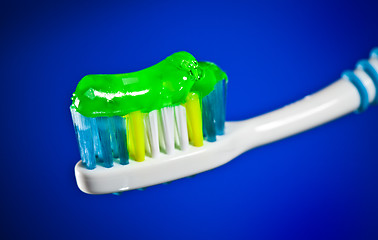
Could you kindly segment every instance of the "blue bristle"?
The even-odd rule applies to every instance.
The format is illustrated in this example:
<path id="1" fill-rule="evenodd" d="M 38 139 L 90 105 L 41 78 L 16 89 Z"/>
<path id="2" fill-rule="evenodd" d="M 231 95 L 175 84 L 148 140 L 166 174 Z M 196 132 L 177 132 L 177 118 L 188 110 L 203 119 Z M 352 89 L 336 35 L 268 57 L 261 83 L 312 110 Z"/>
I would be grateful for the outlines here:
<path id="1" fill-rule="evenodd" d="M 224 134 L 225 116 L 226 96 L 226 81 L 224 80 L 219 82 L 215 85 L 214 92 L 216 100 L 216 103 L 214 108 L 215 112 L 214 111 L 215 118 L 215 122 L 216 134 L 218 135 L 222 135 Z"/>
<path id="2" fill-rule="evenodd" d="M 92 128 L 93 119 L 89 118 L 86 117 L 77 112 L 72 108 L 70 108 L 75 131 L 79 147 L 82 162 L 87 169 L 94 169 L 96 166 L 96 160 L 94 152 L 94 148 L 91 128 Z"/>
<path id="3" fill-rule="evenodd" d="M 119 158 L 119 146 L 115 131 L 116 127 L 115 126 L 115 121 L 114 117 L 112 117 L 109 119 L 111 127 L 110 134 L 111 146 L 113 158 Z"/>
<path id="4" fill-rule="evenodd" d="M 92 127 L 91 125 L 92 130 L 92 134 L 94 146 L 94 151 L 97 161 L 102 162 L 103 162 L 103 156 L 101 142 L 99 138 L 99 134 L 97 125 L 97 121 L 95 121 L 95 118 L 92 118 Z"/>
<path id="5" fill-rule="evenodd" d="M 127 148 L 125 118 L 117 116 L 113 117 L 105 117 L 89 118 L 82 115 L 71 108 L 71 113 L 74 125 L 74 127 L 79 146 L 80 153 L 84 166 L 89 169 L 93 169 L 96 167 L 96 163 L 108 168 L 113 167 L 113 158 L 120 158 L 119 162 L 121 165 L 125 165 L 129 163 L 129 158 Z"/>
<path id="6" fill-rule="evenodd" d="M 205 109 L 203 103 L 202 104 L 202 120 L 203 132 L 203 136 L 205 140 L 207 138 L 207 134 L 205 124 L 205 120 L 204 113 Z"/>
<path id="7" fill-rule="evenodd" d="M 212 142 L 216 141 L 216 135 L 224 135 L 225 116 L 226 96 L 226 81 L 224 80 L 218 82 L 215 86 L 213 91 L 209 94 L 203 98 L 202 102 L 203 124 L 203 131 L 204 137 L 207 141 Z"/>
<path id="8" fill-rule="evenodd" d="M 101 160 L 103 161 L 103 166 L 107 168 L 109 168 L 113 166 L 113 159 L 111 146 L 110 139 L 110 133 L 111 125 L 108 117 L 99 117 L 95 119 L 97 124 L 99 137 L 99 145 L 101 145 L 102 156 Z"/>
<path id="9" fill-rule="evenodd" d="M 207 141 L 212 142 L 216 141 L 216 137 L 214 109 L 216 107 L 215 98 L 214 92 L 211 92 L 211 93 L 203 98 L 202 103 L 202 109 L 203 127 L 204 131 L 207 135 L 205 136 Z"/>
<path id="10" fill-rule="evenodd" d="M 129 158 L 127 148 L 126 128 L 126 122 L 124 118 L 116 116 L 117 117 L 113 117 L 114 129 L 115 137 L 117 141 L 117 144 L 120 161 L 120 164 L 125 165 L 129 163 Z"/>

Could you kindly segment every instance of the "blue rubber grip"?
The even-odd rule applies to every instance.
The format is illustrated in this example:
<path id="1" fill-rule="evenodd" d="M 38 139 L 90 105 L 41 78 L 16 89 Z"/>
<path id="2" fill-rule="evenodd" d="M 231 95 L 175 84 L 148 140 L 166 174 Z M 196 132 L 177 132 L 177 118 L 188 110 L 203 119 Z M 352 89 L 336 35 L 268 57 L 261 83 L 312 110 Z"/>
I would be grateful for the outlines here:
<path id="1" fill-rule="evenodd" d="M 355 75 L 353 71 L 348 70 L 348 71 L 343 72 L 342 77 L 348 79 L 357 89 L 360 95 L 360 97 L 361 99 L 359 108 L 357 109 L 357 113 L 359 113 L 363 112 L 368 108 L 369 104 L 368 93 L 365 87 L 359 78 Z"/>
<path id="2" fill-rule="evenodd" d="M 378 73 L 372 65 L 366 60 L 362 60 L 357 63 L 357 68 L 359 68 L 363 69 L 372 80 L 375 86 L 376 92 L 375 98 L 371 104 L 378 105 Z"/>
<path id="3" fill-rule="evenodd" d="M 370 54 L 370 57 L 377 58 L 378 58 L 378 47 L 377 47 L 373 49 Z"/>

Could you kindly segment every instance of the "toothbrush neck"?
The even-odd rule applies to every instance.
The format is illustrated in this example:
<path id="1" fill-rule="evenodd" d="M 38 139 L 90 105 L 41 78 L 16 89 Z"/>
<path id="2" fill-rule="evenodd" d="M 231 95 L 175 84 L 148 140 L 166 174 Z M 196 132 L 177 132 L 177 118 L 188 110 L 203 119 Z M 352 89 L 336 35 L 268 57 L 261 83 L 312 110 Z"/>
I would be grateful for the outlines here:
<path id="1" fill-rule="evenodd" d="M 282 139 L 313 128 L 352 112 L 356 110 L 360 104 L 360 95 L 354 85 L 345 79 L 341 79 L 327 87 L 292 104 L 283 107 L 279 109 L 254 118 L 238 122 L 234 122 L 228 123 L 229 131 L 232 139 L 237 142 L 240 153 L 244 152 L 256 147 Z"/>

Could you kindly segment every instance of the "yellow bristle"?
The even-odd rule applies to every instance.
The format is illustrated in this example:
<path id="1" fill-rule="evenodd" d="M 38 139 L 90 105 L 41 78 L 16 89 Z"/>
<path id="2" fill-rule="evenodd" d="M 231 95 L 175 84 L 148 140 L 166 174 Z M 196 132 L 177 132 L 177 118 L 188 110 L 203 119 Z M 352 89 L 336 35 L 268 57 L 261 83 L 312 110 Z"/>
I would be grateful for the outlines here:
<path id="1" fill-rule="evenodd" d="M 188 134 L 189 142 L 191 142 L 193 137 L 192 136 L 192 129 L 190 123 L 188 114 L 186 114 L 187 122 L 187 126 Z M 185 106 L 186 108 L 186 105 Z"/>
<path id="2" fill-rule="evenodd" d="M 199 96 L 197 93 L 189 93 L 186 100 L 186 108 L 188 123 L 188 129 L 189 137 L 193 145 L 197 147 L 203 146 L 203 141 L 202 120 L 202 115 Z"/>
<path id="3" fill-rule="evenodd" d="M 144 128 L 143 117 L 141 112 L 140 111 L 136 111 L 129 114 L 128 117 L 129 122 L 128 126 L 129 148 L 130 157 L 131 155 L 136 161 L 140 162 L 145 160 L 145 149 Z"/>

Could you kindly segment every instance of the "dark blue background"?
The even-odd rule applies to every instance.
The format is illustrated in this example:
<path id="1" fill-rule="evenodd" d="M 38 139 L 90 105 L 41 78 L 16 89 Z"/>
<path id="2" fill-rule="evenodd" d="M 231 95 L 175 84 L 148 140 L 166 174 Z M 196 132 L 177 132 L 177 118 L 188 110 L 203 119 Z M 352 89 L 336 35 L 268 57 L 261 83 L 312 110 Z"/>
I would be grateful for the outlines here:
<path id="1" fill-rule="evenodd" d="M 158 185 L 143 191 L 129 191 L 118 197 L 113 195 L 92 196 L 82 193 L 76 186 L 73 169 L 79 155 L 69 111 L 70 97 L 80 79 L 86 74 L 99 73 L 117 73 L 135 71 L 156 63 L 176 51 L 183 50 L 190 52 L 199 60 L 209 60 L 215 62 L 227 72 L 230 78 L 227 111 L 227 120 L 239 120 L 258 115 L 290 103 L 327 85 L 337 79 L 343 70 L 353 69 L 359 59 L 367 58 L 370 50 L 378 44 L 378 1 L 272 1 L 231 1 L 160 1 L 107 1 L 102 3 L 93 1 L 7 1 L 0 3 L 0 51 L 2 132 L 1 197 L 1 239 L 109 239 L 113 237 L 126 239 L 378 239 L 378 108 L 372 108 L 360 115 L 353 114 L 302 134 L 250 151 L 224 166 L 189 179 L 182 179 L 167 185 Z"/>

